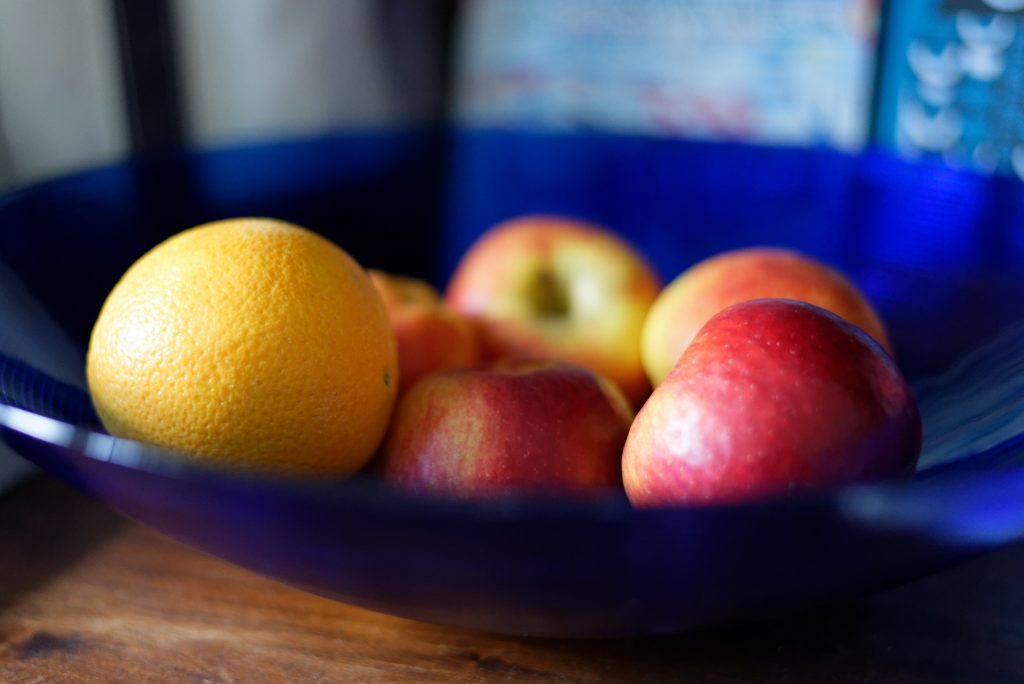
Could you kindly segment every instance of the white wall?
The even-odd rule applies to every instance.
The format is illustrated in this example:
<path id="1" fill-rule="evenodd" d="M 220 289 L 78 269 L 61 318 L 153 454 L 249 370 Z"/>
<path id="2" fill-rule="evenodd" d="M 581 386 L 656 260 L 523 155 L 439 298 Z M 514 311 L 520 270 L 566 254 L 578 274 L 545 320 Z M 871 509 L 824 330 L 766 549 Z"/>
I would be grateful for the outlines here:
<path id="1" fill-rule="evenodd" d="M 124 120 L 118 60 L 109 0 L 0 0 L 0 187 L 34 181 L 117 160 L 128 151 L 129 140 Z"/>

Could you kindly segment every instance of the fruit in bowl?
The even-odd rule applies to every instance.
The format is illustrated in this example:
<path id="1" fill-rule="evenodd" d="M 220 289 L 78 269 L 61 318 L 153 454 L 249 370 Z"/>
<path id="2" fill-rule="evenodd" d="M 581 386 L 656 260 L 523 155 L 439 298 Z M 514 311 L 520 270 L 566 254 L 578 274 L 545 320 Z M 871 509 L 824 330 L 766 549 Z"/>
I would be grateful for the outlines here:
<path id="1" fill-rule="evenodd" d="M 268 219 L 236 219 L 207 224 L 180 233 L 147 252 L 125 273 L 106 300 L 92 333 L 87 358 L 88 384 L 97 413 L 110 434 L 141 440 L 207 460 L 298 474 L 344 475 L 360 469 L 376 450 L 386 430 L 399 383 L 396 341 L 383 303 L 363 269 L 343 250 L 316 234 L 292 224 Z"/>
<path id="2" fill-rule="evenodd" d="M 640 507 L 712 503 L 732 503 L 814 489 L 913 474 L 921 444 L 921 421 L 914 397 L 891 357 L 864 331 L 822 308 L 793 300 L 767 299 L 738 303 L 713 316 L 691 342 L 667 378 L 654 391 L 632 425 L 623 456 L 624 485 L 631 503 Z"/>
<path id="3" fill-rule="evenodd" d="M 861 328 L 891 354 L 892 348 L 884 325 L 868 301 L 855 285 L 838 272 L 800 253 L 787 249 L 756 247 L 736 250 L 715 255 L 689 268 L 666 287 L 651 307 L 642 331 L 642 356 L 644 366 L 653 385 L 657 386 L 666 378 L 687 346 L 705 323 L 718 312 L 733 304 L 752 299 L 781 298 L 804 301 L 826 309 Z"/>
<path id="4" fill-rule="evenodd" d="M 919 446 L 921 429 L 912 398 L 892 360 L 868 334 L 818 307 L 786 300 L 756 300 L 731 307 L 710 319 L 634 422 L 632 407 L 650 391 L 641 361 L 640 332 L 649 305 L 657 293 L 657 277 L 639 254 L 604 229 L 560 218 L 528 217 L 500 224 L 466 254 L 447 291 L 451 309 L 425 281 L 364 270 L 341 249 L 306 229 L 270 219 L 239 219 L 198 226 L 160 244 L 133 265 L 110 294 L 93 329 L 86 368 L 94 405 L 108 431 L 210 460 L 298 474 L 346 475 L 363 467 L 382 444 L 378 470 L 386 479 L 412 491 L 467 498 L 538 492 L 577 496 L 623 487 L 635 505 L 737 500 L 910 472 Z M 811 296 L 868 306 L 850 284 L 809 260 L 784 251 L 759 249 L 724 255 L 683 275 L 658 301 L 688 307 L 685 317 L 671 316 L 644 332 L 669 327 L 668 339 L 719 302 L 761 286 L 807 287 Z M 696 303 L 687 299 L 703 288 L 710 294 Z"/>
<path id="5" fill-rule="evenodd" d="M 639 405 L 651 390 L 641 362 L 640 334 L 647 311 L 660 289 L 660 280 L 643 256 L 617 236 L 601 227 L 571 219 L 551 216 L 528 216 L 503 222 L 485 233 L 463 256 L 447 288 L 446 298 L 452 307 L 479 322 L 486 351 L 492 358 L 510 357 L 575 362 L 592 369 L 616 383 L 634 405 Z"/>
<path id="6" fill-rule="evenodd" d="M 426 282 L 415 278 L 370 269 L 369 276 L 382 298 L 397 339 L 400 378 L 399 391 L 400 395 L 428 375 L 439 371 L 475 365 L 482 359 L 477 331 L 472 321 L 451 309 L 433 286 Z"/>
<path id="7" fill-rule="evenodd" d="M 569 497 L 604 495 L 621 488 L 621 453 L 634 414 L 619 390 L 610 382 L 581 366 L 560 362 L 505 362 L 486 368 L 447 371 L 424 378 L 399 401 L 377 468 L 385 480 L 411 492 L 467 499 L 488 498 L 512 494 L 542 494 Z"/>

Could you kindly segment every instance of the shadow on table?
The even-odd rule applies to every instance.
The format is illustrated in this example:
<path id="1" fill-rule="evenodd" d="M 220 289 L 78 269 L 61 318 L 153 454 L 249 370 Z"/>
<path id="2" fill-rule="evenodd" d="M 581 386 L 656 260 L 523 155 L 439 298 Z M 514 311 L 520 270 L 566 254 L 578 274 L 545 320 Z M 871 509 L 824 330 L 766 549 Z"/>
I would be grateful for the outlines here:
<path id="1" fill-rule="evenodd" d="M 877 681 L 924 682 L 1024 682 L 1024 592 L 1018 584 L 1024 573 L 1024 543 L 959 568 L 858 602 L 781 620 L 668 637 L 601 641 L 561 641 L 527 640 L 531 650 L 546 651 L 561 660 L 577 664 L 582 679 L 629 680 L 631 664 L 642 663 L 644 680 L 667 680 L 749 682 L 873 682 Z"/>
<path id="2" fill-rule="evenodd" d="M 37 476 L 0 497 L 0 614 L 32 590 L 42 585 L 74 563 L 85 554 L 112 536 L 126 521 L 115 513 L 94 503 L 65 484 L 46 476 Z"/>
<path id="3" fill-rule="evenodd" d="M 1024 544 L 1019 544 L 960 567 L 860 601 L 802 615 L 760 623 L 657 638 L 613 640 L 554 640 L 492 636 L 472 632 L 452 631 L 413 622 L 404 623 L 408 637 L 443 644 L 449 666 L 465 668 L 482 678 L 598 682 L 660 681 L 785 683 L 792 682 L 917 682 L 1024 683 L 1024 592 L 1018 579 L 1024 576 Z"/>

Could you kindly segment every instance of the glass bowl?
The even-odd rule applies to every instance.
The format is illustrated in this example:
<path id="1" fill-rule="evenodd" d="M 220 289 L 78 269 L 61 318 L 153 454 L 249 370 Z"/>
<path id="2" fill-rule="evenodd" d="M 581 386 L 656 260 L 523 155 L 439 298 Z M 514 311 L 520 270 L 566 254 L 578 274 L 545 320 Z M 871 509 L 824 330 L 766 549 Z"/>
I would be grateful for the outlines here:
<path id="1" fill-rule="evenodd" d="M 1024 531 L 1024 390 L 1024 278 L 1024 191 L 1015 182 L 908 163 L 876 151 L 863 155 L 610 137 L 464 131 L 441 143 L 434 135 L 373 134 L 189 153 L 103 168 L 10 193 L 0 200 L 0 316 L 0 432 L 11 449 L 118 510 L 184 543 L 289 584 L 351 604 L 426 621 L 521 635 L 595 637 L 657 634 L 796 611 L 898 584 L 1017 539 Z M 880 483 L 746 505 L 633 510 L 621 494 L 597 501 L 556 501 L 517 497 L 478 503 L 423 499 L 386 488 L 368 474 L 340 482 L 299 482 L 211 468 L 141 443 L 112 438 L 100 431 L 81 379 L 82 351 L 103 298 L 129 263 L 166 236 L 196 223 L 236 215 L 269 215 L 305 224 L 335 240 L 368 266 L 414 273 L 441 283 L 468 242 L 498 219 L 537 211 L 567 213 L 606 223 L 651 256 L 667 280 L 707 254 L 742 245 L 775 244 L 799 248 L 841 268 L 864 288 L 891 327 L 899 362 L 913 382 L 925 421 L 925 446 L 918 474 L 909 481 Z"/>

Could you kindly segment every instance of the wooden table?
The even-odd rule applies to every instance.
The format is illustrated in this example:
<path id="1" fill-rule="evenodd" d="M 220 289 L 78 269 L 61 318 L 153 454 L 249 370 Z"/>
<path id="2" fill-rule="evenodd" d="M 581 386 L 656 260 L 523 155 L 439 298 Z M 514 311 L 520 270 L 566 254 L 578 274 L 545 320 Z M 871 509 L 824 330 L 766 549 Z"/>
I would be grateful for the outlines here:
<path id="1" fill-rule="evenodd" d="M 1016 546 L 907 587 L 817 614 L 727 630 L 665 638 L 613 641 L 578 641 L 511 638 L 423 624 L 364 611 L 294 590 L 184 547 L 115 514 L 49 477 L 40 477 L 0 498 L 0 682 L 81 682 L 581 681 L 794 682 L 1024 682 L 1024 545 Z"/>

